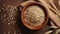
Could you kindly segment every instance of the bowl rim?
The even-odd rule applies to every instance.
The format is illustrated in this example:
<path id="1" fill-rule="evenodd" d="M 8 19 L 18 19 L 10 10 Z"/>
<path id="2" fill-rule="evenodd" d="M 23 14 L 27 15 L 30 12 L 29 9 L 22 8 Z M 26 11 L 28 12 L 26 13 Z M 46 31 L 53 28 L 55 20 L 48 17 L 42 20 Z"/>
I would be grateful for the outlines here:
<path id="1" fill-rule="evenodd" d="M 24 25 L 25 26 L 30 29 L 33 30 L 41 29 L 42 28 L 47 24 L 49 16 L 48 17 L 48 13 L 47 10 L 45 6 L 38 2 L 30 2 L 26 4 L 22 10 L 21 14 L 21 18 L 22 22 Z M 24 16 L 23 15 L 26 8 L 31 5 L 33 5 L 36 4 L 45 8 L 43 9 L 46 11 L 43 11 L 47 13 L 45 13 L 46 19 L 43 24 L 38 27 L 34 28 L 28 25 L 27 24 L 24 20 Z"/>

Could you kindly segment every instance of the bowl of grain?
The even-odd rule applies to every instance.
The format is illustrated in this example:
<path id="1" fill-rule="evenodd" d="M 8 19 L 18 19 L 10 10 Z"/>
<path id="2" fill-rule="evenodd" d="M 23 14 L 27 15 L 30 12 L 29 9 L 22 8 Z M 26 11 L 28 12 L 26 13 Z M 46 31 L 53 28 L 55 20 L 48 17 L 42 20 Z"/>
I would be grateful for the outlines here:
<path id="1" fill-rule="evenodd" d="M 45 6 L 38 2 L 30 2 L 26 4 L 23 8 L 21 14 L 21 18 L 22 22 L 24 25 L 25 26 L 30 29 L 33 30 L 37 30 L 42 28 L 47 24 L 49 16 L 48 17 L 48 13 L 47 10 Z"/>

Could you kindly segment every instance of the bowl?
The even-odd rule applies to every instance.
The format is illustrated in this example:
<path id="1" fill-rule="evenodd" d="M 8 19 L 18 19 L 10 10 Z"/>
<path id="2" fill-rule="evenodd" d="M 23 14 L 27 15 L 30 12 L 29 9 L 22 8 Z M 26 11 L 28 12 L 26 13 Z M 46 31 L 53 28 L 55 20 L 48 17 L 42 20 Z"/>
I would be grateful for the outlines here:
<path id="1" fill-rule="evenodd" d="M 48 16 L 48 13 L 46 7 L 42 4 L 38 2 L 30 2 L 26 4 L 23 8 L 21 13 L 21 20 L 22 20 L 22 22 L 24 24 L 24 26 L 26 26 L 28 28 L 32 30 L 37 30 L 40 29 L 44 27 L 47 25 L 47 22 L 48 22 L 49 16 Z M 35 26 L 35 24 L 34 24 L 34 26 L 33 25 L 32 26 L 30 24 L 31 23 L 33 19 L 30 20 L 30 19 L 25 17 L 25 13 L 24 12 L 26 12 L 27 8 L 29 8 L 30 6 L 37 6 L 43 10 L 45 16 L 44 17 L 46 18 L 44 20 L 42 24 L 40 24 L 40 22 L 39 22 L 40 25 L 37 26 Z M 27 21 L 25 21 L 25 18 L 27 19 L 29 19 L 31 22 L 28 22 L 28 20 Z M 38 21 L 36 20 L 36 21 Z M 30 10 L 30 9 L 29 9 Z M 29 12 L 29 11 L 28 11 Z M 38 12 L 38 11 L 37 11 Z M 35 23 L 35 22 L 34 22 Z M 36 22 L 37 23 L 37 22 Z M 35 26 L 35 27 L 34 26 Z"/>

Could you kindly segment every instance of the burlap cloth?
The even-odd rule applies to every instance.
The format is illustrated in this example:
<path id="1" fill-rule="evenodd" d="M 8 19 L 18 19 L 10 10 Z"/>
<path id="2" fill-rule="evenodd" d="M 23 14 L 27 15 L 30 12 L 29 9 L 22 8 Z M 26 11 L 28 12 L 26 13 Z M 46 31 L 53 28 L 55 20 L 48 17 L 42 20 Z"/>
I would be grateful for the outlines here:
<path id="1" fill-rule="evenodd" d="M 43 34 L 47 31 L 48 31 L 50 27 L 48 26 L 51 26 L 51 21 L 52 23 L 51 19 L 49 19 L 48 24 L 43 28 L 39 30 L 34 31 L 27 28 L 23 25 L 21 21 L 20 16 L 21 11 L 19 11 L 19 5 L 27 0 L 0 0 L 0 34 Z M 52 1 L 55 3 L 56 7 L 60 10 L 60 6 L 55 2 L 59 1 L 57 0 Z M 18 7 L 17 8 L 17 6 L 18 6 Z M 58 6 L 59 6 L 59 7 L 58 8 Z M 7 9 L 6 10 L 6 8 L 7 8 Z M 11 11 L 10 12 L 10 10 L 11 10 Z"/>

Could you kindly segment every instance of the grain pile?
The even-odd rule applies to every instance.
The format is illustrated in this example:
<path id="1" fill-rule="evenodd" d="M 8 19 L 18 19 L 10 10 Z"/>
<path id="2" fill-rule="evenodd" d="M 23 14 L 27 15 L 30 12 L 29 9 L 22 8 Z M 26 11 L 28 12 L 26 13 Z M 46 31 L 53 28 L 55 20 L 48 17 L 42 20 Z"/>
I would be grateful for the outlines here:
<path id="1" fill-rule="evenodd" d="M 45 15 L 43 11 L 40 7 L 36 5 L 31 5 L 33 6 L 30 6 L 25 10 L 24 15 L 25 19 L 24 17 L 25 22 L 29 22 L 27 23 L 34 27 L 41 25 L 44 21 L 45 19 Z"/>

